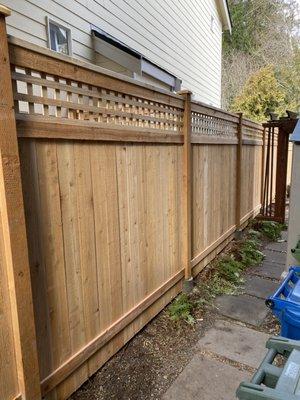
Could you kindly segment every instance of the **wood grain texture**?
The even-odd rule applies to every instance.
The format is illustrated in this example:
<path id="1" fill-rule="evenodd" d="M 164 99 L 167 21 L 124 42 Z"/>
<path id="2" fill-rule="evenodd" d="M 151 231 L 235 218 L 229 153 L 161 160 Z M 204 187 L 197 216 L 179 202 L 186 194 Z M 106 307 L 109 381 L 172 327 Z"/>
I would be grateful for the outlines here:
<path id="1" fill-rule="evenodd" d="M 183 122 L 183 130 L 184 142 L 182 152 L 183 152 L 182 161 L 182 241 L 182 261 L 185 271 L 185 279 L 189 280 L 192 275 L 191 265 L 192 249 L 192 164 L 191 127 L 191 92 L 185 92 L 183 95 L 185 100 L 185 104 Z"/>
<path id="2" fill-rule="evenodd" d="M 182 148 L 174 144 L 109 144 L 94 142 L 62 141 L 22 138 L 21 143 L 22 170 L 23 182 L 31 182 L 32 193 L 26 196 L 28 203 L 38 195 L 35 215 L 26 212 L 28 231 L 38 231 L 37 225 L 43 227 L 41 245 L 30 240 L 30 254 L 34 254 L 35 264 L 42 265 L 46 260 L 49 277 L 41 272 L 39 283 L 33 280 L 36 302 L 35 307 L 40 319 L 52 314 L 53 322 L 48 320 L 50 337 L 45 336 L 44 325 L 39 323 L 38 341 L 48 350 L 39 351 L 40 363 L 43 367 L 43 393 L 70 393 L 102 365 L 104 360 L 132 336 L 150 316 L 139 308 L 143 316 L 117 331 L 111 331 L 113 325 L 180 270 L 181 250 L 181 178 Z M 193 257 L 192 266 L 197 270 L 227 239 L 235 228 L 234 216 L 236 145 L 193 145 Z M 244 178 L 254 183 L 260 173 L 252 177 L 256 163 L 252 164 L 253 170 L 248 172 L 253 150 L 257 151 L 256 159 L 262 158 L 258 150 L 262 147 L 248 146 Z M 92 351 L 84 352 L 84 358 L 75 355 L 106 330 L 109 340 L 98 340 Z M 38 295 L 40 285 L 45 285 L 47 296 Z M 245 196 L 243 201 L 248 201 L 249 196 Z M 41 315 L 42 309 L 49 310 Z M 254 195 L 253 204 L 258 199 Z M 247 203 L 245 209 L 252 205 Z"/>
<path id="3" fill-rule="evenodd" d="M 11 318 L 7 320 L 8 336 L 12 327 L 14 346 L 14 350 L 7 348 L 10 352 L 7 360 L 12 368 L 11 382 L 2 381 L 7 388 L 1 388 L 0 391 L 13 391 L 15 386 L 16 393 L 10 393 L 16 396 L 19 392 L 25 397 L 34 400 L 40 399 L 39 371 L 37 355 L 37 350 L 33 309 L 26 233 L 20 169 L 20 164 L 14 110 L 13 92 L 11 78 L 11 72 L 8 49 L 5 19 L 4 14 L 0 12 L 0 120 L 0 193 L 1 215 L 1 251 L 3 263 L 2 267 L 6 269 L 3 273 L 4 280 L 7 279 L 8 293 L 2 293 L 10 296 L 3 300 L 6 308 L 10 306 Z M 11 337 L 8 337 L 7 346 L 11 346 Z M 16 364 L 17 382 L 15 382 L 16 377 L 14 371 Z"/>
<path id="4" fill-rule="evenodd" d="M 184 101 L 181 97 L 125 80 L 116 74 L 106 75 L 98 69 L 60 57 L 18 43 L 10 45 L 12 66 L 24 203 L 41 387 L 46 400 L 64 400 L 95 372 L 167 304 L 181 289 L 184 276 L 188 278 L 202 270 L 230 241 L 237 226 L 242 226 L 258 212 L 261 200 L 262 134 L 260 125 L 240 119 L 243 132 L 238 139 L 238 116 L 188 99 L 184 122 L 182 118 Z M 6 298 L 2 308 L 7 322 L 7 333 L 12 336 L 13 318 L 11 299 Z M 13 371 L 10 385 L 0 390 L 0 394 L 18 392 Z M 13 354 L 9 340 L 5 343 L 0 336 L 0 347 L 8 357 Z M 12 154 L 18 153 L 15 144 L 6 139 L 5 144 Z M 16 376 L 20 368 L 12 356 L 9 362 Z M 240 219 L 236 220 L 237 197 L 240 203 Z M 7 296 L 5 286 L 0 286 L 0 292 Z M 236 185 L 238 172 L 240 176 L 240 186 Z M 14 116 L 11 110 L 4 115 Z M 239 159 L 240 172 L 236 171 Z M 25 85 L 21 91 L 20 82 Z"/>

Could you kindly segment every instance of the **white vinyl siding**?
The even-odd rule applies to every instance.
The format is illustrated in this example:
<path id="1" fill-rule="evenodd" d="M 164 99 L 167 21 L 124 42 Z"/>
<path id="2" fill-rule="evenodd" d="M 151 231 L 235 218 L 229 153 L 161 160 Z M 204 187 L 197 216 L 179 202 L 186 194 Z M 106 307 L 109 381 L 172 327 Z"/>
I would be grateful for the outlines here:
<path id="1" fill-rule="evenodd" d="M 42 46 L 47 46 L 46 16 L 71 29 L 73 56 L 91 62 L 95 60 L 91 34 L 91 24 L 100 28 L 143 55 L 151 61 L 182 80 L 182 87 L 192 90 L 196 99 L 215 106 L 220 106 L 221 88 L 221 61 L 222 27 L 215 0 L 139 0 L 2 0 L 3 4 L 12 9 L 12 15 L 7 19 L 8 33 Z M 214 17 L 214 31 L 211 30 L 211 22 Z"/>

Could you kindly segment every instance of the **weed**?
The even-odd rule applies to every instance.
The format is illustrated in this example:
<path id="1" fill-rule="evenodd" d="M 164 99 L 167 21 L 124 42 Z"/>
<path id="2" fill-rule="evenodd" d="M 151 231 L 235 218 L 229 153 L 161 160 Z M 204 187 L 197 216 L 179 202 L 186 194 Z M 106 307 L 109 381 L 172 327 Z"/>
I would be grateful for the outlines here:
<path id="1" fill-rule="evenodd" d="M 238 256 L 240 260 L 240 261 L 244 266 L 245 267 L 250 267 L 259 264 L 263 261 L 264 257 L 264 255 L 259 249 L 259 243 L 257 240 L 253 239 L 246 239 L 241 245 L 238 252 Z"/>
<path id="2" fill-rule="evenodd" d="M 177 322 L 184 321 L 192 326 L 196 321 L 195 316 L 196 310 L 203 310 L 207 307 L 211 307 L 216 296 L 224 294 L 231 295 L 237 295 L 244 282 L 242 274 L 245 269 L 261 263 L 265 255 L 260 250 L 261 240 L 264 236 L 275 241 L 280 237 L 283 226 L 277 223 L 269 221 L 260 221 L 254 220 L 251 224 L 244 240 L 237 242 L 233 247 L 230 254 L 223 255 L 211 264 L 211 267 L 208 272 L 208 276 L 196 286 L 191 294 L 180 294 L 171 304 L 168 309 L 168 312 L 171 320 Z"/>
<path id="3" fill-rule="evenodd" d="M 257 244 L 261 243 L 259 242 L 262 236 L 262 233 L 254 229 L 251 229 L 251 227 L 248 231 L 247 235 L 249 239 L 255 240 Z"/>
<path id="4" fill-rule="evenodd" d="M 238 288 L 239 286 L 217 275 L 215 275 L 212 280 L 211 285 L 211 289 L 212 297 L 214 298 L 217 296 L 224 294 L 230 295 L 234 295 L 237 294 Z M 243 279 L 241 278 L 240 277 L 239 284 L 243 284 Z"/>
<path id="5" fill-rule="evenodd" d="M 217 271 L 217 275 L 222 279 L 226 281 L 230 282 L 235 285 L 238 285 L 242 283 L 241 272 L 242 272 L 244 268 L 243 264 L 239 261 L 236 260 L 233 255 L 229 255 L 231 256 L 226 256 L 220 259 L 218 262 L 216 267 Z"/>
<path id="6" fill-rule="evenodd" d="M 180 322 L 178 321 L 183 320 L 192 325 L 193 324 L 195 323 L 195 319 L 192 313 L 196 305 L 194 303 L 190 298 L 188 295 L 183 293 L 184 294 L 181 294 L 173 301 L 169 307 L 169 315 L 171 320 L 175 322 Z"/>
<path id="7" fill-rule="evenodd" d="M 254 224 L 254 228 L 260 232 L 265 237 L 269 239 L 274 241 L 278 240 L 281 236 L 281 231 L 285 229 L 285 225 L 283 225 L 273 221 L 255 221 Z"/>

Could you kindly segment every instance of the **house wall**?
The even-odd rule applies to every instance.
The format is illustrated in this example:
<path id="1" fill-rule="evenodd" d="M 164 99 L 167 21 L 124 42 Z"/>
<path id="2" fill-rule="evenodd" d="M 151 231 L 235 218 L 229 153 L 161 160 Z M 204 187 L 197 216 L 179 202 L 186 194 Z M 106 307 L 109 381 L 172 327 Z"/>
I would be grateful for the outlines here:
<path id="1" fill-rule="evenodd" d="M 47 47 L 46 16 L 70 28 L 72 32 L 73 56 L 87 61 L 94 62 L 95 56 L 93 49 L 90 24 L 95 25 L 142 54 L 151 61 L 172 73 L 182 80 L 184 88 L 192 90 L 196 99 L 215 106 L 220 106 L 221 94 L 221 65 L 222 25 L 215 0 L 191 0 L 187 2 L 183 0 L 166 0 L 162 2 L 158 0 L 78 0 L 70 2 L 69 0 L 2 0 L 1 2 L 13 11 L 12 15 L 7 19 L 8 33 L 12 35 L 42 46 Z"/>

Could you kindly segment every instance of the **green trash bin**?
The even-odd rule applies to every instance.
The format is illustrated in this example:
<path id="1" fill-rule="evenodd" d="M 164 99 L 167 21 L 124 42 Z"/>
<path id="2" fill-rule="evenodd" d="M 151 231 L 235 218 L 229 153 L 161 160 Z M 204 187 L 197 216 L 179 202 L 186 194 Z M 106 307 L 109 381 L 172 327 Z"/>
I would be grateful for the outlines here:
<path id="1" fill-rule="evenodd" d="M 238 399 L 243 400 L 300 400 L 300 341 L 291 340 L 281 337 L 275 337 L 268 340 L 266 347 L 269 349 L 259 368 L 250 382 L 242 382 L 236 392 Z M 283 355 L 283 365 L 277 366 L 273 363 L 277 355 Z"/>

